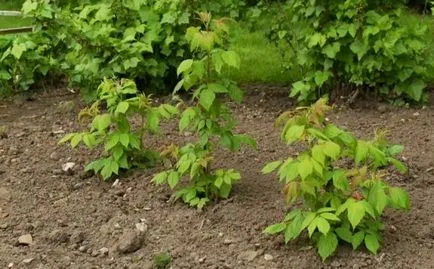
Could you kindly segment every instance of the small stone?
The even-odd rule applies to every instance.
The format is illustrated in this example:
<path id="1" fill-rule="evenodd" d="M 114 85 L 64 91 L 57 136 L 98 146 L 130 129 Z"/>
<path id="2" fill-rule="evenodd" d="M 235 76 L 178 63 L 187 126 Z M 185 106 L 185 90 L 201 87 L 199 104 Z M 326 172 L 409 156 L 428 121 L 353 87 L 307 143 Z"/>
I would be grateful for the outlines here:
<path id="1" fill-rule="evenodd" d="M 98 250 L 100 251 L 98 251 L 101 255 L 106 256 L 104 255 L 108 255 L 109 251 L 109 249 L 105 247 L 102 248 Z"/>
<path id="2" fill-rule="evenodd" d="M 58 160 L 59 158 L 58 154 L 56 153 L 58 152 L 52 152 L 49 157 L 51 160 Z"/>
<path id="3" fill-rule="evenodd" d="M 341 266 L 341 264 L 337 261 L 333 261 L 331 264 L 332 267 L 336 268 Z"/>
<path id="4" fill-rule="evenodd" d="M 86 252 L 88 248 L 86 248 L 88 247 L 84 245 L 79 247 L 79 251 L 84 253 L 85 252 Z"/>
<path id="5" fill-rule="evenodd" d="M 151 211 L 153 209 L 149 207 L 144 207 L 143 210 L 147 211 Z"/>
<path id="6" fill-rule="evenodd" d="M 257 258 L 258 255 L 260 254 L 259 251 L 247 250 L 249 251 L 244 251 L 240 253 L 237 257 L 238 260 L 242 260 L 250 262 Z"/>
<path id="7" fill-rule="evenodd" d="M 61 175 L 63 173 L 61 169 L 55 169 L 51 172 L 55 175 Z"/>
<path id="8" fill-rule="evenodd" d="M 11 198 L 12 198 L 10 193 L 6 188 L 0 187 L 0 201 L 7 201 L 7 202 L 11 200 Z"/>
<path id="9" fill-rule="evenodd" d="M 26 258 L 28 259 L 24 259 L 22 262 L 25 264 L 29 264 L 35 259 L 33 258 Z"/>
<path id="10" fill-rule="evenodd" d="M 18 239 L 18 244 L 23 245 L 31 245 L 33 243 L 33 239 L 31 235 L 32 234 L 27 234 L 20 236 Z"/>
<path id="11" fill-rule="evenodd" d="M 135 228 L 136 226 L 136 228 L 139 232 L 144 233 L 146 232 L 148 227 L 147 226 L 145 223 L 141 222 L 142 223 L 136 223 Z"/>
<path id="12" fill-rule="evenodd" d="M 416 117 L 420 115 L 420 113 L 418 112 L 416 112 L 412 114 L 414 115 L 412 116 Z"/>
<path id="13" fill-rule="evenodd" d="M 81 173 L 80 171 L 79 178 L 83 180 L 91 178 L 94 174 L 94 172 L 92 171 L 82 171 Z"/>
<path id="14" fill-rule="evenodd" d="M 132 253 L 140 249 L 142 246 L 144 242 L 144 233 L 138 231 L 124 230 L 124 231 L 121 237 L 120 237 L 116 246 L 116 250 L 120 253 L 125 254 Z"/>
<path id="15" fill-rule="evenodd" d="M 229 239 L 225 239 L 223 243 L 223 244 L 228 245 L 232 244 L 232 240 Z"/>
<path id="16" fill-rule="evenodd" d="M 198 262 L 198 263 L 202 264 L 206 259 L 206 257 L 203 257 L 199 259 Z"/>
<path id="17" fill-rule="evenodd" d="M 8 266 L 8 268 L 12 268 L 14 265 L 14 263 L 9 263 Z"/>
<path id="18" fill-rule="evenodd" d="M 112 185 L 112 187 L 115 187 L 120 186 L 120 182 L 119 179 L 116 179 Z"/>
<path id="19" fill-rule="evenodd" d="M 78 183 L 73 186 L 73 190 L 77 190 L 83 187 L 84 183 L 80 183 L 82 182 Z"/>
<path id="20" fill-rule="evenodd" d="M 4 230 L 8 228 L 8 224 L 1 224 L 0 227 L 1 230 Z"/>
<path id="21" fill-rule="evenodd" d="M 99 252 L 95 250 L 91 252 L 91 256 L 93 257 L 97 257 L 99 254 Z"/>
<path id="22" fill-rule="evenodd" d="M 354 264 L 352 267 L 352 269 L 360 269 L 360 265 L 358 264 Z"/>
<path id="23" fill-rule="evenodd" d="M 386 112 L 387 112 L 388 108 L 385 104 L 379 104 L 377 107 L 378 112 L 382 113 L 382 114 Z"/>
<path id="24" fill-rule="evenodd" d="M 62 171 L 70 175 L 72 175 L 74 172 L 74 170 L 73 170 L 76 164 L 73 162 L 68 162 L 62 165 Z"/>
<path id="25" fill-rule="evenodd" d="M 264 257 L 265 260 L 268 261 L 272 261 L 274 257 L 273 256 L 269 254 L 265 254 Z"/>

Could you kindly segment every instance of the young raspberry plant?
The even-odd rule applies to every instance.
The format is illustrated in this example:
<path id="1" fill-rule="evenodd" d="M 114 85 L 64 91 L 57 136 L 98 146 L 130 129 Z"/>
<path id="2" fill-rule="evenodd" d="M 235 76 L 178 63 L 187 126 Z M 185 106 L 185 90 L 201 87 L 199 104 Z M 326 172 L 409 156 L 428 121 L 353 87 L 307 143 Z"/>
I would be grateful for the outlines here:
<path id="1" fill-rule="evenodd" d="M 201 208 L 212 200 L 225 199 L 229 197 L 233 184 L 241 179 L 241 175 L 233 169 L 213 169 L 212 164 L 214 159 L 213 153 L 219 144 L 232 151 L 238 151 L 243 143 L 256 147 L 256 143 L 251 137 L 232 133 L 235 123 L 230 110 L 226 105 L 223 98 L 230 99 L 236 102 L 241 102 L 244 93 L 233 82 L 224 78 L 221 71 L 225 68 L 239 68 L 240 60 L 237 53 L 223 49 L 228 31 L 228 27 L 223 20 L 212 20 L 210 13 L 199 13 L 203 27 L 192 27 L 187 30 L 186 38 L 195 57 L 184 61 L 178 67 L 178 75 L 182 75 L 182 79 L 175 88 L 175 93 L 182 88 L 192 92 L 194 106 L 188 107 L 184 110 L 179 122 L 179 128 L 180 132 L 191 131 L 199 138 L 197 142 L 188 144 L 180 148 L 176 146 L 169 147 L 162 155 L 171 157 L 176 161 L 172 169 L 156 174 L 152 181 L 158 184 L 167 183 L 171 189 L 176 189 L 175 200 L 181 198 L 187 204 Z M 183 178 L 189 178 L 188 185 L 181 184 Z"/>
<path id="2" fill-rule="evenodd" d="M 365 247 L 374 254 L 378 253 L 382 239 L 381 232 L 384 226 L 381 218 L 386 207 L 406 210 L 410 208 L 409 195 L 403 190 L 389 185 L 384 179 L 389 165 L 393 165 L 400 173 L 407 173 L 407 168 L 399 160 L 394 157 L 402 151 L 402 146 L 388 144 L 384 132 L 377 132 L 374 141 L 357 140 L 353 135 L 331 123 L 325 121 L 325 114 L 332 109 L 323 98 L 309 107 L 302 107 L 290 112 L 286 112 L 279 117 L 276 124 L 284 126 L 280 137 L 288 144 L 301 143 L 306 146 L 304 151 L 294 158 L 290 157 L 286 160 L 271 162 L 264 167 L 262 172 L 266 174 L 276 170 L 280 180 L 285 184 L 284 192 L 289 203 L 300 201 L 299 205 L 288 213 L 282 222 L 269 226 L 264 233 L 271 234 L 284 233 L 285 244 L 299 236 L 305 229 L 310 237 L 314 242 L 323 261 L 336 251 L 339 241 L 351 244 L 354 250 L 364 243 Z"/>
<path id="3" fill-rule="evenodd" d="M 145 135 L 148 133 L 157 134 L 160 130 L 159 124 L 161 119 L 170 119 L 178 113 L 177 108 L 167 104 L 163 104 L 157 107 L 152 106 L 152 100 L 147 96 L 138 92 L 136 85 L 134 81 L 124 79 L 120 81 L 105 79 L 98 89 L 98 100 L 88 108 L 82 110 L 79 114 L 79 120 L 89 116 L 92 120 L 89 131 L 68 134 L 58 143 L 64 143 L 69 141 L 72 148 L 76 148 L 81 143 L 91 149 L 103 144 L 105 157 L 101 158 L 90 163 L 85 167 L 85 171 L 93 171 L 100 174 L 105 181 L 114 175 L 118 175 L 120 169 L 128 170 L 134 167 L 144 167 L 154 164 L 159 155 L 145 148 L 143 143 Z M 133 116 L 140 119 L 140 125 L 135 129 L 132 123 Z M 100 110 L 102 107 L 107 108 L 106 113 Z"/>

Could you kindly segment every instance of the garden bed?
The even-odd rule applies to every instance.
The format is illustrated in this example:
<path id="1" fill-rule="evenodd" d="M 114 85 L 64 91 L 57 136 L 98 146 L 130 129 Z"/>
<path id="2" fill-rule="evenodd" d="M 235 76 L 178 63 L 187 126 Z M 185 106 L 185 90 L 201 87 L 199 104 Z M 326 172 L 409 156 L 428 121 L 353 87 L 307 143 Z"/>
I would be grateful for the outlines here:
<path id="1" fill-rule="evenodd" d="M 266 162 L 284 157 L 300 149 L 286 147 L 279 139 L 279 131 L 273 128 L 274 120 L 280 113 L 293 107 L 287 96 L 287 89 L 252 85 L 243 105 L 233 106 L 240 131 L 251 134 L 258 142 L 258 151 L 247 149 L 234 155 L 226 152 L 220 152 L 217 165 L 239 170 L 244 178 L 235 186 L 231 199 L 206 207 L 202 213 L 181 203 L 169 203 L 170 191 L 163 187 L 157 187 L 150 183 L 153 173 L 159 170 L 137 171 L 116 181 L 105 182 L 82 173 L 83 167 L 96 153 L 83 150 L 74 151 L 56 144 L 64 134 L 84 127 L 75 118 L 81 106 L 75 95 L 56 96 L 52 93 L 42 94 L 33 101 L 14 100 L 0 103 L 0 126 L 6 126 L 6 134 L 0 140 L 0 266 L 16 268 L 152 268 L 152 260 L 155 254 L 169 252 L 172 258 L 172 268 L 358 268 L 434 268 L 434 108 L 417 110 L 393 107 L 372 102 L 359 102 L 356 107 L 337 110 L 330 119 L 361 137 L 372 137 L 375 128 L 387 128 L 391 142 L 405 145 L 403 157 L 411 171 L 407 176 L 392 176 L 389 181 L 409 191 L 412 201 L 412 210 L 407 213 L 386 211 L 383 246 L 377 257 L 365 251 L 352 252 L 349 246 L 340 248 L 335 256 L 324 264 L 304 237 L 285 247 L 282 238 L 264 235 L 262 231 L 270 224 L 280 221 L 286 210 L 280 184 L 271 176 L 265 176 L 259 173 Z M 189 134 L 179 134 L 174 122 L 165 124 L 163 134 L 152 141 L 145 141 L 147 145 L 156 147 L 189 139 Z M 137 226 L 144 231 L 142 246 L 133 246 L 139 238 L 129 238 Z M 63 173 L 62 165 L 69 162 L 76 163 L 72 173 Z M 72 109 L 68 109 L 64 100 L 72 100 L 77 105 Z M 121 245 L 128 249 L 121 254 L 114 250 Z M 30 239 L 21 236 L 29 234 L 32 242 L 17 241 Z"/>

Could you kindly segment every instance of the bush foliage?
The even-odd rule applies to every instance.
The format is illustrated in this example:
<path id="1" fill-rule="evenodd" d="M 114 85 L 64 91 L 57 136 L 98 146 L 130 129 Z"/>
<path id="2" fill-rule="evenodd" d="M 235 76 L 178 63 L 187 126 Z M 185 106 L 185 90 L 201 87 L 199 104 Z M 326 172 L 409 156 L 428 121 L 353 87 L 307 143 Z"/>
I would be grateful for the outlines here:
<path id="1" fill-rule="evenodd" d="M 432 67 L 433 61 L 428 51 L 429 40 L 427 36 L 428 27 L 417 20 L 412 20 L 405 5 L 405 1 L 387 1 L 347 0 L 331 1 L 327 0 L 317 1 L 308 1 L 297 0 L 289 1 L 283 5 L 284 11 L 278 13 L 272 26 L 270 36 L 276 42 L 284 42 L 290 45 L 297 55 L 295 68 L 301 68 L 305 74 L 305 78 L 293 84 L 291 96 L 297 96 L 299 101 L 312 101 L 324 94 L 336 93 L 333 97 L 348 89 L 352 93 L 359 90 L 366 91 L 372 90 L 391 99 L 400 97 L 417 102 L 424 101 L 423 92 L 427 85 L 429 71 Z"/>

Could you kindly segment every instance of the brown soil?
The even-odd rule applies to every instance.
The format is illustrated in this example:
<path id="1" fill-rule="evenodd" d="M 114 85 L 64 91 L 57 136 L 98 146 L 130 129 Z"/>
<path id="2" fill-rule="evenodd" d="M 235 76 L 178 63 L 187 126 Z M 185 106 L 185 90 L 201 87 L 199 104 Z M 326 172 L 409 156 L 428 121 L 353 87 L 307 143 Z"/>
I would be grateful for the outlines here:
<path id="1" fill-rule="evenodd" d="M 168 203 L 170 192 L 166 187 L 157 187 L 150 183 L 150 178 L 158 169 L 150 171 L 137 171 L 121 178 L 115 187 L 112 182 L 103 182 L 94 176 L 89 178 L 80 171 L 95 153 L 83 149 L 73 151 L 66 147 L 56 145 L 63 132 L 70 132 L 80 128 L 75 116 L 79 105 L 72 111 L 60 109 L 58 104 L 64 100 L 72 100 L 78 104 L 76 96 L 40 95 L 33 101 L 0 102 L 0 126 L 7 126 L 7 138 L 0 139 L 0 267 L 25 268 L 152 268 L 152 260 L 155 254 L 168 251 L 172 258 L 171 268 L 310 268 L 434 268 L 434 109 L 401 109 L 371 102 L 359 102 L 356 108 L 339 110 L 328 118 L 362 137 L 371 137 L 375 128 L 388 128 L 392 142 L 406 145 L 403 156 L 410 168 L 409 176 L 391 176 L 391 183 L 409 190 L 412 200 L 412 210 L 407 213 L 387 211 L 384 218 L 386 225 L 383 247 L 377 257 L 363 251 L 352 252 L 348 246 L 341 247 L 336 256 L 323 264 L 307 240 L 302 238 L 285 246 L 281 236 L 274 237 L 261 234 L 265 226 L 280 221 L 286 209 L 279 183 L 271 176 L 264 176 L 259 172 L 265 163 L 294 153 L 298 149 L 287 147 L 279 141 L 278 131 L 273 128 L 274 119 L 281 112 L 291 107 L 286 90 L 267 87 L 252 87 L 243 105 L 234 107 L 240 131 L 249 133 L 258 140 L 258 151 L 247 149 L 234 155 L 224 152 L 220 153 L 218 164 L 238 169 L 244 178 L 234 189 L 232 199 L 211 205 L 201 213 L 180 203 Z M 147 224 L 147 230 L 142 247 L 139 242 L 131 242 L 126 254 L 116 254 L 111 250 L 120 242 L 126 244 L 137 223 Z M 174 124 L 168 124 L 158 142 L 147 142 L 161 145 L 173 140 L 182 141 L 185 135 L 179 135 Z M 61 166 L 69 161 L 78 165 L 73 175 L 62 173 Z M 18 238 L 30 233 L 33 242 L 29 245 L 18 244 Z"/>

